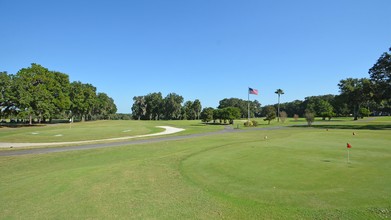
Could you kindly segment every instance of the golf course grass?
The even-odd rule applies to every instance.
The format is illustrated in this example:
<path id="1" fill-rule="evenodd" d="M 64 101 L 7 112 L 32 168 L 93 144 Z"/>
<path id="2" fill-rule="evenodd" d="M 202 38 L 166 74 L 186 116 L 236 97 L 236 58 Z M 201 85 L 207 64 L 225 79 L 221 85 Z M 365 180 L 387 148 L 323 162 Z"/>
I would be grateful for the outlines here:
<path id="1" fill-rule="evenodd" d="M 181 140 L 108 148 L 37 155 L 11 156 L 0 157 L 0 219 L 224 219 L 385 219 L 391 217 L 391 118 L 370 118 L 355 122 L 350 119 L 327 121 L 317 121 L 312 128 L 304 127 L 302 123 L 289 121 L 279 129 L 265 129 L 269 127 L 262 125 L 260 129 L 239 129 L 235 132 L 193 138 Z M 205 126 L 195 121 L 191 122 L 171 121 L 158 124 L 147 122 L 140 122 L 139 126 L 151 132 L 154 125 L 167 125 L 181 128 L 186 127 L 186 134 L 222 129 L 221 127 Z M 11 137 L 5 133 L 2 127 L 0 131 L 2 137 Z M 347 143 L 351 144 L 348 163 Z M 269 128 L 282 125 L 274 122 Z"/>
<path id="2" fill-rule="evenodd" d="M 164 129 L 155 126 L 169 126 L 187 129 L 180 134 L 200 133 L 213 131 L 222 129 L 224 126 L 206 126 L 198 122 L 186 121 L 139 121 L 119 120 L 117 121 L 99 121 L 83 122 L 68 124 L 56 124 L 15 127 L 6 127 L 0 128 L 0 138 L 1 142 L 16 142 L 23 143 L 28 142 L 35 143 L 58 142 L 62 142 L 92 140 L 115 138 L 140 135 L 150 134 L 164 131 Z"/>

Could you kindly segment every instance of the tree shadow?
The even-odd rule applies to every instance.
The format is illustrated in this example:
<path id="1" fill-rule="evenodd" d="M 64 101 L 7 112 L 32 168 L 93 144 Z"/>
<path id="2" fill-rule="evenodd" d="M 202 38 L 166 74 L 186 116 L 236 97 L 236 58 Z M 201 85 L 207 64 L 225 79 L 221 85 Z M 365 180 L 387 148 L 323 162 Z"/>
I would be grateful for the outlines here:
<path id="1" fill-rule="evenodd" d="M 391 124 L 378 124 L 370 125 L 366 124 L 368 125 L 312 125 L 311 127 L 315 128 L 324 129 L 348 129 L 365 130 L 386 130 L 391 129 Z M 291 127 L 309 127 L 306 125 L 294 125 Z"/>
<path id="2" fill-rule="evenodd" d="M 46 124 L 30 124 L 32 125 L 25 123 L 1 123 L 0 126 L 0 128 L 15 128 L 32 127 L 39 127 L 46 126 Z"/>

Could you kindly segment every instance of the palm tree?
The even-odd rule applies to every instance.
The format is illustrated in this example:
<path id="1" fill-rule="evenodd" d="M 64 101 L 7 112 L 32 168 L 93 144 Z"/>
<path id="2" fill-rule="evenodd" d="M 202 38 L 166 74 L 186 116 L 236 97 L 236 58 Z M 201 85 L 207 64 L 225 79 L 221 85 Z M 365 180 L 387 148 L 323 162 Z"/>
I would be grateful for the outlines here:
<path id="1" fill-rule="evenodd" d="M 278 113 L 277 111 L 278 115 L 277 113 L 278 121 L 279 123 L 280 115 L 280 95 L 284 94 L 284 91 L 282 89 L 278 89 L 274 92 L 277 94 L 278 94 L 278 111 L 277 109 Z"/>

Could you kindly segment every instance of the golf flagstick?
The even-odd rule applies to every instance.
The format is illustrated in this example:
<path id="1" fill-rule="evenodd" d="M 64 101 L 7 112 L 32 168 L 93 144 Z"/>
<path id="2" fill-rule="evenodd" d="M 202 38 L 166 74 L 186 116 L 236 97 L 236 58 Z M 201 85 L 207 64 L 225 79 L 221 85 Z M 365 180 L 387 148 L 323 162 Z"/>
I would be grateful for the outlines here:
<path id="1" fill-rule="evenodd" d="M 347 144 L 347 148 L 348 154 L 347 163 L 350 163 L 350 148 L 352 147 L 348 142 Z"/>

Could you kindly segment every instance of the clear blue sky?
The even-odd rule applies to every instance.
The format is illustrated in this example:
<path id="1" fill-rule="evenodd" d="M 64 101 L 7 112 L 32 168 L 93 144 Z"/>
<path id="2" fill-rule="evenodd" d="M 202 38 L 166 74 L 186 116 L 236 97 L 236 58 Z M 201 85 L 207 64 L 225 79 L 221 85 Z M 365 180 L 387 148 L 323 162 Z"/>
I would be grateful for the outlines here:
<path id="1" fill-rule="evenodd" d="M 369 77 L 367 71 L 391 45 L 391 0 L 331 0 L 325 1 L 303 0 L 292 1 L 230 0 L 109 0 L 105 1 L 69 0 L 56 1 L 50 0 L 0 0 L 0 70 L 13 74 L 32 63 L 38 63 L 49 69 L 69 74 L 70 80 L 93 84 L 100 92 L 104 92 L 114 99 L 120 113 L 130 113 L 133 97 L 159 91 L 165 96 L 171 92 L 182 95 L 185 101 L 199 99 L 204 107 L 217 107 L 220 100 L 232 97 L 246 99 L 248 86 L 259 90 L 259 96 L 251 95 L 250 100 L 256 99 L 263 105 L 277 103 L 277 95 L 273 92 L 280 87 L 286 92 L 281 98 L 282 103 L 314 95 L 339 94 L 337 85 L 341 79 Z"/>

